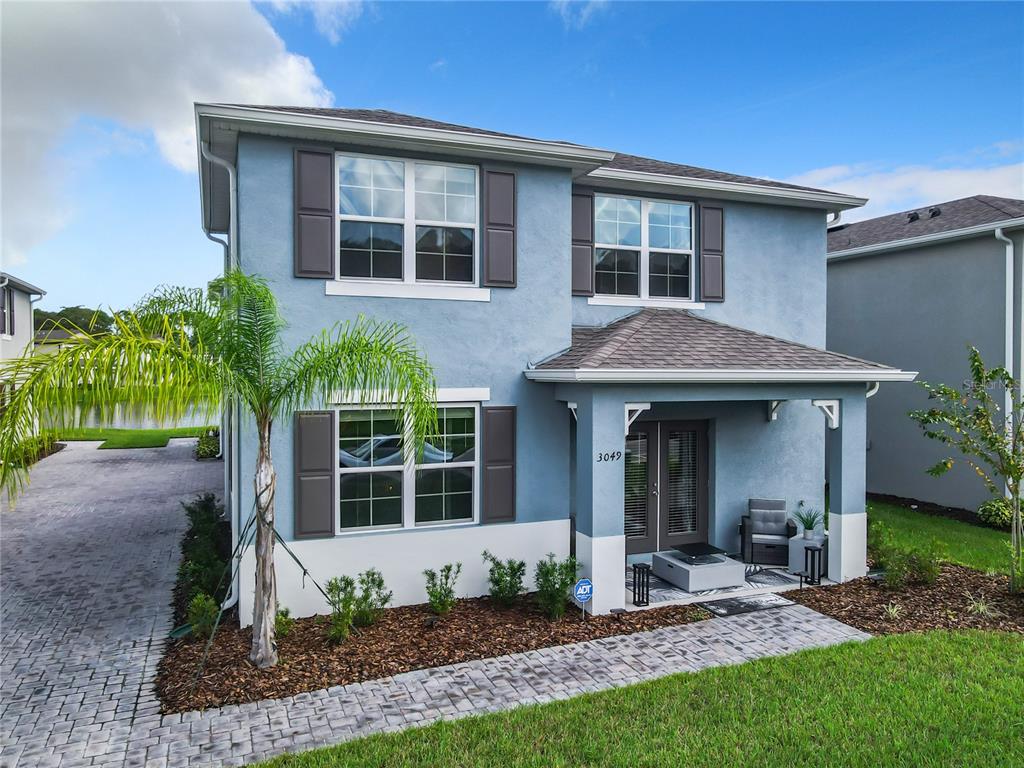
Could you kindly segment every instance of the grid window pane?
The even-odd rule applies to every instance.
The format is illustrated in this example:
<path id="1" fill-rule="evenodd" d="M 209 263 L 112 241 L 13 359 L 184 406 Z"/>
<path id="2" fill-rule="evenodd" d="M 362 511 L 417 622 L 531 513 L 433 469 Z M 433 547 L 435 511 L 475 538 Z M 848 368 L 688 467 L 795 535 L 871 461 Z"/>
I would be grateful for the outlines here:
<path id="1" fill-rule="evenodd" d="M 402 520 L 402 472 L 371 472 L 369 473 L 343 473 L 339 481 L 340 492 L 341 528 L 399 525 Z"/>
<path id="2" fill-rule="evenodd" d="M 416 219 L 421 220 L 463 224 L 474 224 L 476 220 L 477 203 L 476 196 L 476 174 L 475 169 L 420 163 L 415 165 L 416 197 Z"/>
<path id="3" fill-rule="evenodd" d="M 658 252 L 651 252 L 650 257 L 650 276 L 649 291 L 651 296 L 678 298 L 690 298 L 690 283 L 689 274 L 690 256 L 686 254 L 681 254 Z"/>
<path id="4" fill-rule="evenodd" d="M 691 248 L 692 218 L 692 210 L 690 205 L 664 202 L 650 202 L 648 209 L 648 223 L 649 227 L 648 238 L 650 247 L 687 250 Z"/>
<path id="5" fill-rule="evenodd" d="M 403 225 L 352 221 L 342 221 L 340 225 L 340 275 L 348 277 L 365 277 L 402 279 L 402 255 Z"/>
<path id="6" fill-rule="evenodd" d="M 475 418 L 474 409 L 469 407 L 452 407 L 438 409 L 438 418 L 439 434 L 428 436 L 420 464 L 439 464 L 457 462 L 475 462 Z"/>
<path id="7" fill-rule="evenodd" d="M 621 198 L 599 195 L 595 197 L 595 241 L 601 244 L 639 247 L 641 243 L 641 201 L 637 199 Z"/>
<path id="8" fill-rule="evenodd" d="M 398 412 L 394 411 L 373 410 L 359 411 L 350 411 L 344 410 L 339 413 L 339 466 L 343 468 L 387 467 L 400 466 L 404 463 L 402 436 Z"/>
<path id="9" fill-rule="evenodd" d="M 474 231 L 469 228 L 430 226 L 417 226 L 416 278 L 420 280 L 437 280 L 453 282 L 472 282 L 474 258 L 473 253 Z"/>
<path id="10" fill-rule="evenodd" d="M 620 249 L 597 248 L 595 252 L 595 260 L 596 292 L 602 294 L 639 296 L 639 264 L 640 252 Z"/>
<path id="11" fill-rule="evenodd" d="M 417 523 L 423 523 L 472 518 L 473 496 L 473 467 L 461 467 L 448 469 L 442 468 L 421 469 L 416 472 L 416 510 L 415 519 Z"/>
<path id="12" fill-rule="evenodd" d="M 337 159 L 339 188 L 339 212 L 344 215 L 402 218 L 404 214 L 404 162 L 339 155 Z"/>

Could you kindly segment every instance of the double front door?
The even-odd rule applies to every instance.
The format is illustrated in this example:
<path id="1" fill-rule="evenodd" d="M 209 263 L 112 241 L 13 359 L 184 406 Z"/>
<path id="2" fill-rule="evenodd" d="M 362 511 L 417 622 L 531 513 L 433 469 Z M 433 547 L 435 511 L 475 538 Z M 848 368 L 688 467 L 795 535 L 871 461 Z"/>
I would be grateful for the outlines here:
<path id="1" fill-rule="evenodd" d="M 624 521 L 627 554 L 662 551 L 679 545 L 707 541 L 708 517 L 708 466 L 707 423 L 702 421 L 662 421 L 658 422 L 637 422 L 632 425 L 626 440 Z"/>

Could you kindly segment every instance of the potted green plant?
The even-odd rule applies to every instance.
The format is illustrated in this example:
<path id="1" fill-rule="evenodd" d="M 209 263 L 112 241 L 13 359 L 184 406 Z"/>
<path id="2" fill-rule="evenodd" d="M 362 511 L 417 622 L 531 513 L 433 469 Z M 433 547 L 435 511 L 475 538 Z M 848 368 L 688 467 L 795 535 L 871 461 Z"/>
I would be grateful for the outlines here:
<path id="1" fill-rule="evenodd" d="M 794 515 L 796 520 L 804 529 L 803 534 L 805 539 L 814 539 L 818 526 L 824 524 L 824 516 L 822 512 L 815 508 L 805 507 L 801 501 Z"/>

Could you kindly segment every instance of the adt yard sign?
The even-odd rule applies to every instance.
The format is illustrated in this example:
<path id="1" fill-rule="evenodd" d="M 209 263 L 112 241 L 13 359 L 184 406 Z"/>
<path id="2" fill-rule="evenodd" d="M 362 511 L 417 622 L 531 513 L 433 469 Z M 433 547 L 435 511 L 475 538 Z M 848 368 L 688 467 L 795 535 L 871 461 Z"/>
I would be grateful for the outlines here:
<path id="1" fill-rule="evenodd" d="M 593 596 L 593 585 L 589 578 L 583 578 L 578 580 L 573 589 L 573 595 L 577 602 L 584 604 L 591 600 Z"/>

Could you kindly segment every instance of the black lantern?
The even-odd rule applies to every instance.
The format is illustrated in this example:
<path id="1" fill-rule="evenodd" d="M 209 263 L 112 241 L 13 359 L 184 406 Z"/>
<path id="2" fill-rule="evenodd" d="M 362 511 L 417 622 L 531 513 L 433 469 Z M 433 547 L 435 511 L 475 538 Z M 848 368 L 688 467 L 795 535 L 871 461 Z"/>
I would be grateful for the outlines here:
<path id="1" fill-rule="evenodd" d="M 651 565 L 647 563 L 635 563 L 633 566 L 633 605 L 640 607 L 649 606 L 650 588 L 650 577 Z"/>
<path id="2" fill-rule="evenodd" d="M 808 584 L 816 585 L 820 584 L 821 576 L 822 547 L 815 545 L 807 545 L 805 548 L 805 567 L 804 572 L 806 580 Z"/>

